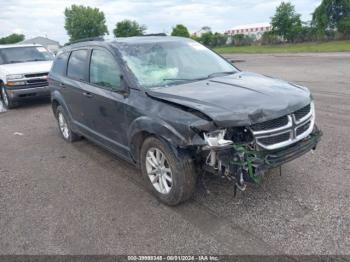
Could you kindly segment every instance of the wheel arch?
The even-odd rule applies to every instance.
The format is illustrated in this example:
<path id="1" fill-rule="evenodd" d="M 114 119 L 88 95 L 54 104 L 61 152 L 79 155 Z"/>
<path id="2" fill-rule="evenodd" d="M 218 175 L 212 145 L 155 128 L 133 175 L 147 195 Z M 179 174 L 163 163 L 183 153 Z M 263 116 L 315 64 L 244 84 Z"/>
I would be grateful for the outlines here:
<path id="1" fill-rule="evenodd" d="M 159 120 L 153 119 L 149 117 L 143 116 L 133 121 L 129 128 L 128 137 L 128 142 L 131 154 L 136 163 L 139 163 L 140 153 L 142 145 L 145 139 L 150 136 L 154 136 L 166 142 L 170 145 L 175 147 L 182 146 L 186 145 L 186 139 L 174 128 L 163 120 Z"/>
<path id="2" fill-rule="evenodd" d="M 54 116 L 57 118 L 57 108 L 58 106 L 62 106 L 67 113 L 70 119 L 72 119 L 70 112 L 66 104 L 62 95 L 56 90 L 51 93 L 51 103 Z"/>

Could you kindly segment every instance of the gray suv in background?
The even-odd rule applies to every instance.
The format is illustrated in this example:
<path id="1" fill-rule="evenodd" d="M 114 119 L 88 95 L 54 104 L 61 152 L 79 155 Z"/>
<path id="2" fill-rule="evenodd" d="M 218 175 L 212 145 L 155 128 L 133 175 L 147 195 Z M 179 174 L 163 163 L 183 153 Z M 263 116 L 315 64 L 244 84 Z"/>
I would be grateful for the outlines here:
<path id="1" fill-rule="evenodd" d="M 315 123 L 315 107 L 310 91 L 306 88 L 292 83 L 253 73 L 241 71 L 217 54 L 191 39 L 175 37 L 144 36 L 145 37 L 119 38 L 111 42 L 99 40 L 74 43 L 63 48 L 57 56 L 49 76 L 53 112 L 57 120 L 62 137 L 67 141 L 72 142 L 84 137 L 100 145 L 124 159 L 140 167 L 148 187 L 161 201 L 169 205 L 175 205 L 189 199 L 195 189 L 198 174 L 205 172 L 226 178 L 235 190 L 244 190 L 247 183 L 259 183 L 265 172 L 303 155 L 316 147 L 320 139 L 321 133 Z"/>

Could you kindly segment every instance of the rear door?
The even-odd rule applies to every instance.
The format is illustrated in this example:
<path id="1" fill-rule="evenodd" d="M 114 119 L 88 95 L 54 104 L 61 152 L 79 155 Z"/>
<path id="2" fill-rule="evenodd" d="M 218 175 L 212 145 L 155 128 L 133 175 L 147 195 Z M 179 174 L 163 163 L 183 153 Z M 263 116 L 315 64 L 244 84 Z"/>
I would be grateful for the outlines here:
<path id="1" fill-rule="evenodd" d="M 87 103 L 83 103 L 84 107 L 84 112 L 87 112 L 89 120 L 89 126 L 95 137 L 106 145 L 113 149 L 118 151 L 123 154 L 127 154 L 128 152 L 126 133 L 127 133 L 127 127 L 125 119 L 125 105 L 127 98 L 122 94 L 121 77 L 121 70 L 119 65 L 113 54 L 105 48 L 94 48 L 91 53 L 89 72 L 89 97 L 86 97 L 86 101 L 90 100 L 91 102 Z"/>
<path id="2" fill-rule="evenodd" d="M 88 120 L 86 117 L 86 112 L 82 109 L 83 102 L 85 98 L 84 94 L 85 92 L 84 86 L 88 84 L 88 72 L 89 58 L 90 50 L 86 49 L 80 49 L 76 50 L 73 50 L 70 54 L 67 66 L 66 78 L 60 83 L 61 87 L 61 92 L 63 95 L 74 122 L 80 126 L 80 127 L 85 128 L 88 124 Z"/>

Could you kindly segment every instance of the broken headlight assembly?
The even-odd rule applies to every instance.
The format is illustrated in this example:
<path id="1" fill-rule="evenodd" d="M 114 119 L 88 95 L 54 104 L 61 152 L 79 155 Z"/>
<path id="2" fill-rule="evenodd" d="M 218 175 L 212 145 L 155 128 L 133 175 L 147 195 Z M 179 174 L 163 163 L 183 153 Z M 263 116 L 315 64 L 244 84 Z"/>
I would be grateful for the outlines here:
<path id="1" fill-rule="evenodd" d="M 232 128 L 230 129 L 222 129 L 210 132 L 203 133 L 204 141 L 205 139 L 206 144 L 202 149 L 206 156 L 206 165 L 221 173 L 226 171 L 226 176 L 228 171 L 228 162 L 234 158 L 235 147 L 238 143 L 239 145 L 244 144 L 251 143 L 254 141 L 253 136 L 250 131 L 245 128 Z"/>
<path id="2" fill-rule="evenodd" d="M 206 145 L 201 149 L 204 154 L 205 162 L 204 169 L 211 173 L 218 174 L 222 177 L 224 177 L 235 183 L 235 192 L 237 188 L 244 191 L 245 187 L 243 173 L 240 165 L 236 165 L 233 163 L 240 163 L 243 156 L 242 152 L 240 152 L 235 149 L 236 143 L 242 144 L 246 143 L 251 140 L 250 130 L 249 132 L 246 128 L 236 128 L 234 129 L 224 129 L 213 131 L 214 132 L 203 133 L 203 135 Z M 242 141 L 237 141 L 236 139 L 240 139 Z M 236 141 L 232 140 L 235 139 Z"/>
<path id="3" fill-rule="evenodd" d="M 225 139 L 225 135 L 227 131 L 226 129 L 221 129 L 223 130 L 218 130 L 211 132 L 205 133 L 203 134 L 204 138 L 205 141 L 207 145 L 202 148 L 204 152 L 207 152 L 206 161 L 206 165 L 214 170 L 221 172 L 222 168 L 222 161 L 217 158 L 217 151 L 220 150 L 230 147 L 233 143 L 233 141 Z"/>
<path id="4" fill-rule="evenodd" d="M 221 129 L 223 130 L 218 130 L 211 132 L 205 133 L 203 134 L 205 142 L 207 143 L 208 148 L 218 148 L 233 144 L 233 141 L 225 139 L 225 135 L 227 131 L 226 129 Z"/>

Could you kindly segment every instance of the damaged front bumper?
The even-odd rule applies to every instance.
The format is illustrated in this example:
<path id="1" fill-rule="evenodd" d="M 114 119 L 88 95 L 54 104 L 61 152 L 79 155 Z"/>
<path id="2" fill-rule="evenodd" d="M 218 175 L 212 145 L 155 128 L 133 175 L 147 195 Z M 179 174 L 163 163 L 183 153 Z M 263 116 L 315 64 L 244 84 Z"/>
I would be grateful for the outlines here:
<path id="1" fill-rule="evenodd" d="M 232 144 L 221 148 L 213 149 L 205 153 L 205 163 L 203 169 L 211 173 L 217 174 L 230 180 L 235 181 L 235 185 L 241 189 L 245 188 L 244 182 L 253 182 L 258 183 L 266 171 L 280 166 L 301 156 L 310 151 L 315 149 L 322 135 L 322 133 L 315 124 L 313 131 L 305 138 L 291 145 L 275 150 L 266 150 L 256 145 L 248 144 Z"/>
<path id="2" fill-rule="evenodd" d="M 306 138 L 292 145 L 282 149 L 273 151 L 263 151 L 261 155 L 264 159 L 262 166 L 267 168 L 265 169 L 269 169 L 277 167 L 285 163 L 293 160 L 303 155 L 311 150 L 314 150 L 320 140 L 322 133 L 320 130 L 316 130 Z"/>

